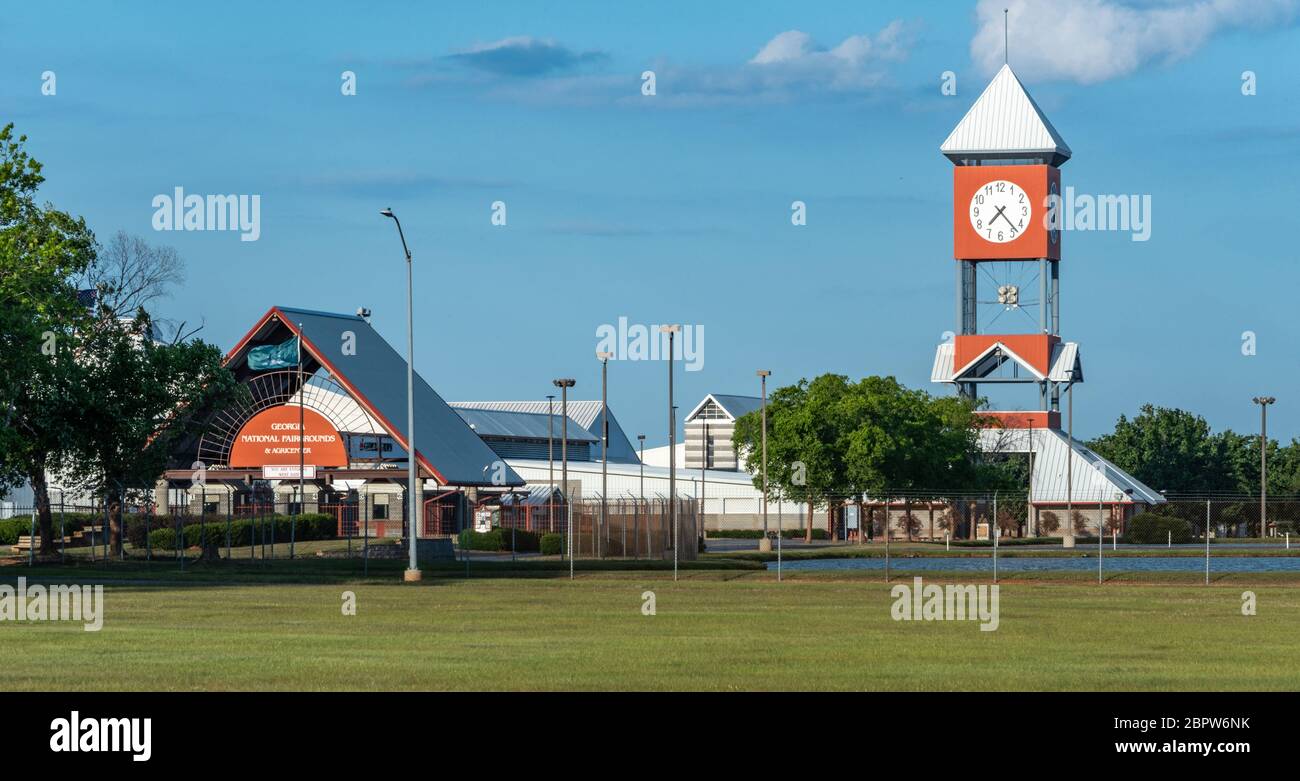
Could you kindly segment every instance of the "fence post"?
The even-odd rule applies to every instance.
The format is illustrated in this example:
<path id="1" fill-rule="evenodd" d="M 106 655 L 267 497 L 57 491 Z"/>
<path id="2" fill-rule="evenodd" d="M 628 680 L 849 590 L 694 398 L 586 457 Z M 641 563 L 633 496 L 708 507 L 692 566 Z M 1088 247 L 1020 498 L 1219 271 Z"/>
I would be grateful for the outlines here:
<path id="1" fill-rule="evenodd" d="M 884 516 L 885 559 L 885 581 L 887 584 L 890 580 L 890 521 L 889 500 L 887 495 L 883 498 Z"/>
<path id="2" fill-rule="evenodd" d="M 180 562 L 182 572 L 185 568 L 184 543 L 184 532 L 183 519 L 177 510 L 173 510 L 175 521 L 176 545 L 177 556 Z"/>
<path id="3" fill-rule="evenodd" d="M 34 565 L 34 554 L 36 543 L 37 510 L 34 504 L 30 515 L 31 517 L 29 543 L 29 559 L 28 563 L 30 567 Z"/>
<path id="4" fill-rule="evenodd" d="M 226 513 L 226 534 L 227 560 L 232 559 L 232 510 L 233 500 L 231 487 L 227 484 L 228 493 L 228 497 Z"/>
<path id="5" fill-rule="evenodd" d="M 60 558 L 61 564 L 66 563 L 66 536 L 65 513 L 65 492 L 61 489 L 60 508 Z"/>
<path id="6" fill-rule="evenodd" d="M 368 544 L 370 536 L 369 529 L 369 523 L 370 515 L 369 511 L 370 495 L 368 489 L 365 497 L 362 501 L 363 507 L 363 523 L 364 527 L 363 548 L 363 575 L 368 576 Z"/>
<path id="7" fill-rule="evenodd" d="M 201 561 L 204 557 L 206 546 L 206 483 L 203 486 L 200 497 L 200 533 L 199 537 L 200 559 Z"/>
<path id="8" fill-rule="evenodd" d="M 146 532 L 145 536 L 146 542 L 146 561 L 150 563 L 152 559 L 151 542 L 151 522 L 152 514 L 146 514 L 145 522 L 146 524 Z"/>
<path id="9" fill-rule="evenodd" d="M 1209 586 L 1210 578 L 1210 526 L 1211 500 L 1207 499 L 1206 504 L 1205 541 L 1206 546 L 1205 551 L 1205 585 Z"/>
<path id="10" fill-rule="evenodd" d="M 994 583 L 998 583 L 998 572 L 997 568 L 998 562 L 998 552 L 1000 533 L 1000 529 L 995 525 L 993 531 L 993 579 Z"/>

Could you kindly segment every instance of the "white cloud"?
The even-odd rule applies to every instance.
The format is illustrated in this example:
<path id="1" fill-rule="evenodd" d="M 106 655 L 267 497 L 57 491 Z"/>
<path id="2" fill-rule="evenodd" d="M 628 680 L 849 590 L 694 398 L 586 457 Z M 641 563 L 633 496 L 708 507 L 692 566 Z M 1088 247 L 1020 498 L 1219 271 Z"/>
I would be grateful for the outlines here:
<path id="1" fill-rule="evenodd" d="M 897 19 L 873 34 L 850 35 L 833 47 L 824 47 L 806 33 L 795 29 L 779 33 L 762 45 L 750 60 L 727 65 L 697 66 L 664 59 L 619 69 L 609 66 L 610 55 L 602 51 L 578 51 L 553 40 L 519 36 L 470 47 L 429 63 L 419 63 L 418 71 L 407 79 L 408 85 L 419 88 L 449 87 L 464 83 L 474 84 L 483 96 L 501 100 L 539 104 L 595 105 L 613 103 L 651 108 L 677 108 L 702 106 L 767 104 L 814 100 L 820 96 L 869 92 L 887 78 L 890 63 L 906 58 L 910 41 L 909 27 Z M 644 67 L 655 71 L 658 91 L 653 99 L 642 96 L 640 74 Z M 474 70 L 439 68 L 444 61 L 457 62 Z M 579 67 L 593 63 L 604 67 Z"/>
<path id="2" fill-rule="evenodd" d="M 1193 0 L 1184 3 L 1171 0 L 979 0 L 976 13 L 979 27 L 971 43 L 971 57 L 981 70 L 989 75 L 1003 64 L 1003 8 L 1009 9 L 1010 60 L 1018 75 L 1028 80 L 1070 80 L 1082 83 L 1095 83 L 1130 74 L 1149 61 L 1174 60 L 1191 55 L 1221 30 L 1292 22 L 1300 6 L 1300 0 Z"/>
<path id="3" fill-rule="evenodd" d="M 874 35 L 855 35 L 846 38 L 834 48 L 823 48 L 806 32 L 791 30 L 780 33 L 767 42 L 734 78 L 758 90 L 787 88 L 796 85 L 808 88 L 838 91 L 867 88 L 879 82 L 885 75 L 884 63 L 901 59 L 906 55 L 903 23 L 897 19 Z"/>

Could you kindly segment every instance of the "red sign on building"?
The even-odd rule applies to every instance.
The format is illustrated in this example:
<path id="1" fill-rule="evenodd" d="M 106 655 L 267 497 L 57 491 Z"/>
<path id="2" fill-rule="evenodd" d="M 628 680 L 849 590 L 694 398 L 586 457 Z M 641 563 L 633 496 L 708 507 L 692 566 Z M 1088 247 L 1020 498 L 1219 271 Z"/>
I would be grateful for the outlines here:
<path id="1" fill-rule="evenodd" d="M 295 464 L 299 461 L 301 444 L 301 459 L 304 464 L 322 467 L 342 467 L 347 465 L 347 455 L 342 436 L 323 416 L 311 409 L 301 409 L 295 405 L 282 405 L 263 410 L 248 420 L 236 436 L 230 451 L 229 467 L 260 467 L 266 465 Z M 300 411 L 303 424 L 301 435 L 299 429 Z"/>

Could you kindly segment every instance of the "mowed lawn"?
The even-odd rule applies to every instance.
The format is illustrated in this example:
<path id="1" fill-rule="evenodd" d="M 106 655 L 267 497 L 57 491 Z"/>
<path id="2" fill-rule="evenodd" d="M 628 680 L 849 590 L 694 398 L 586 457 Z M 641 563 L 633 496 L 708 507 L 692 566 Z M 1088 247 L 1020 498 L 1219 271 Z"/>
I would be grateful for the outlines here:
<path id="1" fill-rule="evenodd" d="M 1258 616 L 1241 615 L 1241 584 L 1215 586 L 1054 583 L 1002 584 L 1000 628 L 981 633 L 976 622 L 898 622 L 891 619 L 889 586 L 878 581 L 799 579 L 778 583 L 765 573 L 695 573 L 675 584 L 668 573 L 592 573 L 574 580 L 544 577 L 461 579 L 439 577 L 414 586 L 391 582 L 230 585 L 128 585 L 106 581 L 103 631 L 90 633 L 73 623 L 0 623 L 0 638 L 8 663 L 0 667 L 0 690 L 227 690 L 320 689 L 663 690 L 836 689 L 840 690 L 1127 689 L 1298 689 L 1293 659 L 1300 644 L 1300 587 L 1257 587 Z M 356 592 L 357 615 L 345 617 L 340 610 L 345 589 Z M 657 616 L 642 615 L 644 591 L 655 592 Z"/>

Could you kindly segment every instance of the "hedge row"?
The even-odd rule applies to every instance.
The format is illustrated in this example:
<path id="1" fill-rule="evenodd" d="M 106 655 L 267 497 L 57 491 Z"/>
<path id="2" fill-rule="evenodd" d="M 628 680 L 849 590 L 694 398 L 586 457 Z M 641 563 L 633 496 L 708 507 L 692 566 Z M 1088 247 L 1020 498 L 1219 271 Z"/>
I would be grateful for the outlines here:
<path id="1" fill-rule="evenodd" d="M 19 537 L 30 535 L 32 530 L 32 521 L 30 515 L 0 520 L 0 545 L 12 545 L 17 544 Z M 97 522 L 100 517 L 85 513 L 65 513 L 63 519 L 63 530 L 65 535 L 69 535 L 84 528 L 93 517 Z M 54 533 L 58 534 L 60 527 L 60 519 L 59 512 L 55 511 L 52 518 Z M 39 536 L 39 523 L 36 531 Z"/>
<path id="2" fill-rule="evenodd" d="M 460 548 L 467 550 L 492 551 L 540 552 L 541 539 L 537 533 L 517 529 L 513 533 L 513 549 L 512 545 L 512 530 L 508 528 L 495 528 L 488 532 L 479 532 L 471 530 L 463 530 L 460 534 Z"/>
<path id="3" fill-rule="evenodd" d="M 1162 544 L 1172 539 L 1172 543 L 1188 543 L 1194 540 L 1192 528 L 1186 520 L 1172 515 L 1166 515 L 1156 511 L 1152 511 L 1138 514 L 1128 521 L 1124 541 L 1136 544 Z"/>
<path id="4" fill-rule="evenodd" d="M 243 519 L 230 521 L 230 545 L 237 547 L 273 541 L 288 543 L 292 531 L 294 541 L 303 541 L 333 539 L 337 537 L 337 518 L 326 514 L 306 514 L 297 517 L 295 524 L 292 516 L 273 516 L 266 519 Z M 182 525 L 185 547 L 199 547 L 202 541 L 204 547 L 224 547 L 227 541 L 227 524 L 224 519 L 213 518 L 202 524 L 196 521 Z M 176 525 L 164 517 L 156 517 L 148 537 L 149 544 L 153 549 L 174 550 L 177 536 Z M 128 523 L 128 534 L 132 529 Z"/>
<path id="5" fill-rule="evenodd" d="M 751 539 L 760 539 L 763 535 L 762 530 L 738 529 L 729 530 L 710 530 L 706 533 L 710 538 Z M 800 539 L 806 536 L 804 529 L 783 529 L 781 534 L 784 539 Z M 816 540 L 829 540 L 829 534 L 826 529 L 813 528 L 812 538 Z"/>

